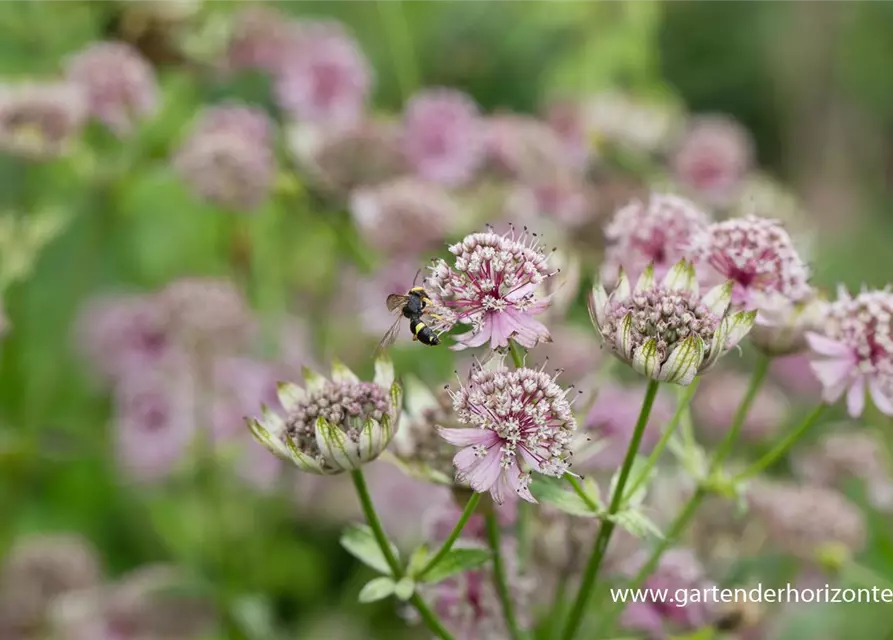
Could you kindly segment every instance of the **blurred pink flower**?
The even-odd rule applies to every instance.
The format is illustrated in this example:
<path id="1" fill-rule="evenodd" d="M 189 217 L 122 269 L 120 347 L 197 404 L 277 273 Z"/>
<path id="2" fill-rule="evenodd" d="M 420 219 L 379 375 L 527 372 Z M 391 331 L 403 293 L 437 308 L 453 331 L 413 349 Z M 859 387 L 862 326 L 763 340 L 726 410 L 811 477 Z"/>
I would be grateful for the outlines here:
<path id="1" fill-rule="evenodd" d="M 720 371 L 705 377 L 701 388 L 692 402 L 692 411 L 707 433 L 717 440 L 725 436 L 732 424 L 735 413 L 749 385 L 750 376 L 732 371 Z M 791 407 L 784 392 L 769 383 L 765 383 L 761 387 L 742 427 L 742 437 L 747 440 L 760 440 L 769 438 L 784 427 Z"/>
<path id="2" fill-rule="evenodd" d="M 566 153 L 564 144 L 557 134 L 546 124 L 532 117 L 513 114 L 502 114 L 489 117 L 486 121 L 487 168 L 498 176 L 525 182 L 532 180 L 543 180 L 552 174 L 574 169 L 574 162 Z"/>
<path id="3" fill-rule="evenodd" d="M 823 388 L 813 372 L 810 363 L 809 355 L 800 353 L 793 355 L 773 358 L 770 365 L 770 373 L 775 381 L 782 387 L 805 400 L 818 399 Z"/>
<path id="4" fill-rule="evenodd" d="M 602 346 L 591 329 L 583 326 L 563 323 L 551 329 L 553 341 L 541 345 L 528 353 L 526 364 L 531 367 L 544 366 L 548 369 L 554 368 L 560 370 L 567 379 L 575 381 L 575 385 L 580 388 L 579 380 L 598 372 L 600 365 L 605 360 Z"/>
<path id="5" fill-rule="evenodd" d="M 583 427 L 585 433 L 592 436 L 596 442 L 601 441 L 605 446 L 588 459 L 576 459 L 575 462 L 585 468 L 591 468 L 608 471 L 619 469 L 628 448 L 638 419 L 644 394 L 644 386 L 627 387 L 614 384 L 607 384 L 599 389 L 597 398 L 586 417 Z M 643 454 L 649 454 L 660 438 L 662 428 L 669 422 L 674 412 L 673 402 L 670 396 L 659 394 L 655 399 L 639 450 Z"/>
<path id="6" fill-rule="evenodd" d="M 115 443 L 119 465 L 124 475 L 139 482 L 151 482 L 160 480 L 171 473 L 187 452 L 197 433 L 199 416 L 196 404 L 195 380 L 185 371 L 167 371 L 156 369 L 144 371 L 142 375 L 130 377 L 121 381 L 115 390 Z"/>
<path id="7" fill-rule="evenodd" d="M 714 223 L 692 238 L 691 253 L 697 264 L 702 265 L 701 273 L 706 272 L 705 283 L 716 284 L 730 280 L 734 283 L 732 305 L 753 309 L 768 303 L 775 297 L 792 302 L 806 301 L 815 294 L 809 283 L 810 272 L 808 266 L 800 256 L 790 236 L 779 221 L 755 216 L 748 216 Z"/>
<path id="8" fill-rule="evenodd" d="M 830 403 L 837 402 L 845 393 L 848 413 L 853 417 L 859 417 L 864 409 L 866 396 L 870 396 L 878 410 L 893 417 L 893 326 L 890 321 L 893 316 L 893 294 L 887 290 L 866 290 L 853 297 L 842 288 L 838 300 L 831 304 L 821 333 L 808 333 L 806 336 L 814 355 L 811 367 L 823 386 L 823 401 Z"/>
<path id="9" fill-rule="evenodd" d="M 404 149 L 414 170 L 421 178 L 441 183 L 448 186 L 457 186 L 470 180 L 483 159 L 485 148 L 483 120 L 473 99 L 460 91 L 444 88 L 435 88 L 422 91 L 411 98 L 406 106 L 404 116 Z"/>
<path id="10" fill-rule="evenodd" d="M 697 117 L 693 120 L 670 161 L 675 178 L 690 193 L 708 204 L 724 206 L 732 202 L 746 175 L 752 167 L 754 153 L 753 142 L 747 130 L 734 120 L 725 116 L 706 115 Z"/>
<path id="11" fill-rule="evenodd" d="M 69 83 L 25 83 L 16 85 L 0 85 L 0 150 L 29 160 L 40 161 L 50 160 L 63 155 L 69 151 L 72 142 L 82 131 L 87 115 L 87 100 L 80 86 Z"/>
<path id="12" fill-rule="evenodd" d="M 437 185 L 410 177 L 404 177 L 378 186 L 361 188 L 354 191 L 350 201 L 351 212 L 362 236 L 373 248 L 388 256 L 403 255 L 418 255 L 439 246 L 443 241 L 447 231 L 460 214 L 458 206 L 446 191 Z"/>
<path id="13" fill-rule="evenodd" d="M 438 428 L 440 435 L 448 442 L 461 448 L 452 460 L 460 478 L 467 480 L 472 489 L 480 493 L 488 491 L 495 502 L 500 505 L 512 494 L 533 503 L 537 502 L 529 490 L 532 471 L 559 478 L 567 469 L 571 454 L 570 445 L 576 423 L 564 390 L 549 376 L 540 370 L 498 368 L 486 369 L 479 367 L 471 373 L 467 384 L 452 393 L 454 410 L 458 421 L 473 428 Z"/>
<path id="14" fill-rule="evenodd" d="M 131 133 L 137 120 L 152 115 L 158 108 L 158 88 L 154 71 L 149 63 L 134 47 L 122 42 L 98 42 L 90 45 L 70 58 L 67 64 L 66 75 L 69 81 L 83 88 L 87 97 L 91 114 L 102 122 L 118 136 L 125 136 Z"/>
<path id="15" fill-rule="evenodd" d="M 281 71 L 276 81 L 276 94 L 281 107 L 297 120 L 340 126 L 353 124 L 361 118 L 373 81 L 373 70 L 356 40 L 340 23 L 334 22 L 302 23 L 302 32 L 297 53 Z"/>
<path id="16" fill-rule="evenodd" d="M 601 275 L 606 284 L 612 284 L 617 280 L 621 267 L 633 282 L 649 264 L 654 264 L 655 278 L 662 278 L 678 260 L 685 257 L 692 237 L 710 224 L 710 217 L 689 200 L 674 195 L 654 193 L 646 201 L 636 200 L 618 210 L 604 232 L 608 243 Z"/>
<path id="17" fill-rule="evenodd" d="M 570 100 L 560 100 L 550 103 L 545 111 L 544 120 L 558 136 L 562 142 L 566 154 L 572 161 L 575 169 L 582 171 L 588 163 L 591 155 L 591 143 L 587 129 L 582 105 Z"/>
<path id="18" fill-rule="evenodd" d="M 265 6 L 253 6 L 239 11 L 234 15 L 226 55 L 226 67 L 231 70 L 248 69 L 256 69 L 277 74 L 287 67 L 300 50 L 302 31 L 300 22 L 293 20 L 278 10 Z"/>
<path id="19" fill-rule="evenodd" d="M 548 266 L 548 257 L 542 250 L 536 238 L 528 242 L 526 233 L 519 237 L 513 232 L 502 236 L 490 232 L 472 234 L 448 248 L 455 258 L 452 266 L 442 259 L 430 267 L 432 273 L 426 280 L 429 294 L 435 297 L 439 312 L 444 315 L 444 326 L 453 326 L 457 323 L 472 324 L 472 330 L 456 337 L 455 350 L 481 346 L 489 342 L 492 348 L 506 347 L 510 338 L 527 348 L 551 339 L 547 328 L 532 317 L 548 308 L 548 299 L 536 299 L 536 291 L 544 280 L 556 274 Z"/>
<path id="20" fill-rule="evenodd" d="M 425 505 L 424 518 L 426 538 L 434 542 L 442 543 L 450 534 L 456 525 L 466 505 L 457 502 L 457 496 L 450 494 L 447 499 L 441 502 L 429 502 Z M 462 531 L 460 540 L 486 543 L 486 521 L 481 509 L 471 515 Z M 519 500 L 512 495 L 502 504 L 494 507 L 499 524 L 504 527 L 511 527 L 517 522 Z"/>
<path id="21" fill-rule="evenodd" d="M 267 115 L 259 109 L 235 104 L 224 104 L 206 108 L 198 117 L 189 136 L 175 154 L 173 161 L 175 167 L 183 179 L 199 196 L 216 205 L 228 209 L 250 211 L 259 208 L 269 195 L 275 176 L 275 158 L 272 146 L 272 126 Z"/>
<path id="22" fill-rule="evenodd" d="M 625 628 L 645 631 L 649 638 L 659 639 L 667 637 L 671 630 L 684 631 L 692 631 L 709 623 L 713 616 L 713 603 L 693 600 L 680 607 L 680 602 L 643 602 L 631 604 L 625 608 L 621 618 L 621 623 Z M 676 548 L 670 550 L 663 555 L 656 570 L 646 580 L 642 588 L 656 590 L 667 590 L 671 595 L 681 588 L 690 591 L 708 589 L 714 585 L 706 577 L 703 568 L 693 552 L 687 549 Z M 648 555 L 640 553 L 630 559 L 627 571 L 631 576 L 644 564 Z"/>
<path id="23" fill-rule="evenodd" d="M 595 200 L 595 191 L 590 185 L 577 175 L 570 173 L 562 173 L 541 181 L 533 181 L 515 186 L 509 196 L 506 204 L 507 214 L 510 218 L 535 224 L 538 219 L 547 219 L 572 230 L 597 220 L 600 212 Z"/>
<path id="24" fill-rule="evenodd" d="M 166 314 L 150 295 L 107 295 L 88 301 L 81 311 L 77 323 L 76 335 L 77 345 L 101 374 L 111 381 L 133 375 L 138 375 L 142 372 L 174 357 L 176 351 L 168 330 Z"/>

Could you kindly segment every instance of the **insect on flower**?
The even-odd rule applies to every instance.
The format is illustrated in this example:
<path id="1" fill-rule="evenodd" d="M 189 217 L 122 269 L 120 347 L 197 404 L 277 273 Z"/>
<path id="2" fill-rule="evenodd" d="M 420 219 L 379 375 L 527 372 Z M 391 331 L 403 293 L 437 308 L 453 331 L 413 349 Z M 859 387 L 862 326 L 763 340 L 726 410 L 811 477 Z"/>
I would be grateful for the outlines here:
<path id="1" fill-rule="evenodd" d="M 393 313 L 400 312 L 400 316 L 394 322 L 381 341 L 376 353 L 380 353 L 392 344 L 396 339 L 400 323 L 404 317 L 409 319 L 413 340 L 429 346 L 436 346 L 440 344 L 439 335 L 422 318 L 426 315 L 435 319 L 440 319 L 440 315 L 425 310 L 434 304 L 423 287 L 415 285 L 420 271 L 414 280 L 412 288 L 405 294 L 392 294 L 387 297 L 386 304 L 389 312 Z"/>

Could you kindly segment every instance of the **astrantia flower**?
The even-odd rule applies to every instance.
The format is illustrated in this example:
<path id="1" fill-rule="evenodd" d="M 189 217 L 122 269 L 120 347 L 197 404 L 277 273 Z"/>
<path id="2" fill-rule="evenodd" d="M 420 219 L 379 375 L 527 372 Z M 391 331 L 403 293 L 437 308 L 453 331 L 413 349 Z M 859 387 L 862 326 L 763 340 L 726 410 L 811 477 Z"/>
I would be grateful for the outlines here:
<path id="1" fill-rule="evenodd" d="M 263 111 L 254 108 L 235 105 L 225 105 L 207 108 L 199 117 L 190 136 L 175 154 L 174 165 L 185 181 L 203 198 L 221 207 L 238 210 L 252 210 L 258 208 L 268 196 L 275 174 L 275 159 L 272 147 L 272 129 L 269 119 Z"/>
<path id="2" fill-rule="evenodd" d="M 773 357 L 793 354 L 807 350 L 806 333 L 821 330 L 829 304 L 819 292 L 815 291 L 802 300 L 794 301 L 781 294 L 775 293 L 766 294 L 756 293 L 753 297 L 753 304 L 758 308 L 758 314 L 749 340 L 760 350 Z"/>
<path id="3" fill-rule="evenodd" d="M 0 86 L 0 150 L 31 160 L 44 161 L 60 156 L 67 152 L 71 142 L 81 131 L 87 115 L 87 105 L 86 98 L 81 88 L 70 83 L 57 83 L 35 84 L 31 83 L 11 86 Z"/>
<path id="4" fill-rule="evenodd" d="M 71 57 L 67 66 L 66 75 L 71 82 L 83 88 L 87 97 L 91 114 L 105 124 L 118 136 L 130 134 L 136 120 L 152 114 L 158 106 L 158 89 L 154 71 L 150 65 L 134 47 L 122 42 L 97 42 Z"/>
<path id="5" fill-rule="evenodd" d="M 486 133 L 487 163 L 488 168 L 500 177 L 507 177 L 523 182 L 531 180 L 541 180 L 546 176 L 566 170 L 573 170 L 573 160 L 566 155 L 562 141 L 549 126 L 535 118 L 513 114 L 504 114 L 491 117 L 486 121 Z"/>
<path id="6" fill-rule="evenodd" d="M 450 225 L 459 215 L 458 206 L 444 189 L 434 184 L 407 177 L 373 187 L 358 189 L 352 194 L 350 204 L 351 212 L 364 238 L 376 249 L 389 256 L 409 253 L 414 255 L 434 248 L 442 242 Z"/>
<path id="7" fill-rule="evenodd" d="M 453 461 L 460 477 L 466 480 L 475 492 L 490 491 L 493 500 L 501 505 L 512 492 L 530 502 L 537 502 L 529 490 L 531 470 L 558 478 L 567 471 L 571 454 L 570 444 L 576 425 L 565 391 L 544 371 L 524 368 L 511 370 L 499 365 L 490 369 L 475 367 L 472 371 L 468 383 L 452 393 L 454 411 L 459 422 L 476 428 L 439 428 L 440 435 L 450 443 L 463 448 L 455 456 Z"/>
<path id="8" fill-rule="evenodd" d="M 770 542 L 779 549 L 798 558 L 814 561 L 830 555 L 838 556 L 842 553 L 854 553 L 861 550 L 866 540 L 865 522 L 862 514 L 856 506 L 836 491 L 820 487 L 780 482 L 763 481 L 755 484 L 748 494 L 748 500 L 753 513 L 766 528 Z"/>
<path id="9" fill-rule="evenodd" d="M 461 92 L 445 88 L 424 90 L 412 97 L 406 106 L 404 118 L 404 150 L 414 171 L 422 178 L 451 186 L 457 186 L 468 181 L 483 159 L 485 147 L 484 128 L 478 108 L 473 99 Z"/>
<path id="10" fill-rule="evenodd" d="M 408 171 L 406 159 L 400 147 L 399 132 L 395 124 L 387 121 L 364 119 L 350 127 L 336 129 L 307 124 L 295 125 L 289 129 L 288 140 L 290 151 L 315 188 L 321 189 L 328 196 L 344 199 L 356 188 L 374 186 L 397 178 Z"/>
<path id="11" fill-rule="evenodd" d="M 698 602 L 693 599 L 687 606 L 681 607 L 675 602 L 638 602 L 626 607 L 621 618 L 621 625 L 628 629 L 635 629 L 648 632 L 650 637 L 656 638 L 665 637 L 671 628 L 680 631 L 689 631 L 702 627 L 712 619 L 711 607 L 714 603 L 708 601 Z M 687 549 L 671 549 L 662 556 L 657 568 L 645 581 L 644 588 L 673 593 L 680 589 L 691 590 L 708 590 L 714 585 L 706 578 L 704 570 L 694 553 Z M 634 575 L 647 559 L 647 553 L 641 553 L 630 559 L 628 570 L 630 575 Z"/>
<path id="12" fill-rule="evenodd" d="M 669 271 L 661 282 L 655 280 L 653 267 L 647 267 L 632 291 L 625 274 L 621 272 L 617 286 L 609 296 L 600 282 L 593 290 L 589 303 L 590 317 L 604 340 L 617 357 L 631 365 L 639 373 L 656 380 L 683 385 L 689 385 L 695 376 L 704 372 L 733 347 L 747 334 L 754 322 L 755 312 L 729 313 L 732 283 L 716 286 L 701 297 L 694 269 L 690 263 L 682 259 Z"/>
<path id="13" fill-rule="evenodd" d="M 676 180 L 696 197 L 710 204 L 723 205 L 731 201 L 753 161 L 754 149 L 749 133 L 739 123 L 725 116 L 701 116 L 694 119 L 671 159 L 671 164 Z"/>
<path id="14" fill-rule="evenodd" d="M 257 69 L 276 74 L 286 67 L 298 50 L 301 40 L 301 23 L 290 19 L 285 15 L 269 7 L 248 7 L 234 15 L 227 50 L 225 55 L 227 67 L 232 70 L 245 69 Z"/>
<path id="15" fill-rule="evenodd" d="M 489 341 L 492 348 L 506 347 L 510 338 L 530 349 L 539 342 L 551 340 L 547 328 L 530 316 L 547 309 L 548 300 L 536 298 L 535 292 L 545 279 L 556 274 L 548 265 L 547 257 L 535 239 L 529 242 L 525 236 L 519 238 L 512 232 L 502 236 L 492 233 L 475 233 L 448 248 L 456 257 L 453 267 L 441 259 L 431 267 L 432 275 L 427 279 L 428 293 L 435 296 L 437 304 L 449 313 L 444 322 L 472 324 L 472 330 L 458 337 L 455 349 L 481 346 Z"/>
<path id="16" fill-rule="evenodd" d="M 873 432 L 859 427 L 842 432 L 829 433 L 808 451 L 793 458 L 793 466 L 798 475 L 811 483 L 832 487 L 841 488 L 852 478 L 857 478 L 863 481 L 869 498 L 875 507 L 884 510 L 893 509 L 893 471 L 882 440 Z"/>
<path id="17" fill-rule="evenodd" d="M 857 418 L 864 410 L 866 391 L 880 412 L 893 416 L 893 293 L 885 290 L 863 291 L 853 298 L 843 289 L 838 300 L 829 305 L 822 333 L 807 333 L 806 337 L 816 359 L 811 363 L 813 371 L 823 385 L 823 399 L 829 403 L 835 402 L 846 392 L 848 413 Z"/>
<path id="18" fill-rule="evenodd" d="M 748 216 L 714 223 L 692 240 L 691 255 L 705 271 L 705 279 L 710 282 L 731 280 L 734 284 L 732 301 L 734 305 L 753 309 L 761 306 L 772 309 L 772 298 L 778 296 L 794 303 L 806 302 L 815 294 L 808 281 L 810 274 L 808 266 L 800 256 L 790 236 L 779 221 L 755 216 Z"/>
<path id="19" fill-rule="evenodd" d="M 304 374 L 306 389 L 290 383 L 279 383 L 279 400 L 287 412 L 284 418 L 264 406 L 261 420 L 245 419 L 255 438 L 274 454 L 293 463 L 301 470 L 321 475 L 335 474 L 355 469 L 377 458 L 387 446 L 397 428 L 402 400 L 402 386 L 394 380 L 393 363 L 380 357 L 376 361 L 374 382 L 362 382 L 343 364 L 334 362 L 331 381 L 305 369 Z"/>
<path id="20" fill-rule="evenodd" d="M 300 45 L 296 54 L 280 72 L 276 82 L 276 94 L 281 107 L 298 120 L 340 126 L 349 125 L 357 121 L 361 115 L 373 81 L 373 70 L 354 37 L 337 22 L 303 23 Z"/>
<path id="21" fill-rule="evenodd" d="M 622 267 L 633 279 L 640 274 L 648 264 L 654 264 L 655 277 L 661 277 L 679 260 L 686 257 L 691 237 L 710 225 L 711 219 L 693 203 L 683 198 L 668 194 L 652 194 L 647 201 L 635 200 L 617 211 L 604 231 L 608 243 L 601 277 L 608 283 L 614 283 Z"/>
<path id="22" fill-rule="evenodd" d="M 11 629 L 22 634 L 22 638 L 37 637 L 53 600 L 65 593 L 93 587 L 101 581 L 101 567 L 95 550 L 89 542 L 77 535 L 59 533 L 32 535 L 16 541 L 8 551 L 0 570 L 0 629 Z"/>

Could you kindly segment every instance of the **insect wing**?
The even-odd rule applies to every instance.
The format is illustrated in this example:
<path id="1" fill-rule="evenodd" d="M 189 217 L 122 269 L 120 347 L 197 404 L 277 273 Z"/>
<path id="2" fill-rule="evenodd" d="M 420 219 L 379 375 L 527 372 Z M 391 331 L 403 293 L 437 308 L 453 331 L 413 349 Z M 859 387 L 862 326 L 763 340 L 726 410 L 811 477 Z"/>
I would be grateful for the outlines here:
<path id="1" fill-rule="evenodd" d="M 399 331 L 399 328 L 402 318 L 398 318 L 386 333 L 379 344 L 376 350 L 376 356 L 382 352 L 395 342 Z"/>
<path id="2" fill-rule="evenodd" d="M 393 312 L 397 310 L 402 308 L 406 304 L 409 299 L 407 295 L 393 294 L 389 294 L 386 300 L 386 304 L 389 312 Z"/>

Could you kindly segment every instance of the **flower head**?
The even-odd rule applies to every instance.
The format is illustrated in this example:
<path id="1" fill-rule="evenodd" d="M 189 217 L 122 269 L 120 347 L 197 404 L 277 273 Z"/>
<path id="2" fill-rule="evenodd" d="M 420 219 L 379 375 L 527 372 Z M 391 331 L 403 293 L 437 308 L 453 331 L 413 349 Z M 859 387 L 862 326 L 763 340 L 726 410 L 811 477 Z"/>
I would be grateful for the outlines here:
<path id="1" fill-rule="evenodd" d="M 388 360 L 379 357 L 376 361 L 374 382 L 362 382 L 343 364 L 334 362 L 331 381 L 309 370 L 304 371 L 306 389 L 291 383 L 279 383 L 279 399 L 286 412 L 285 418 L 262 406 L 262 420 L 245 419 L 255 438 L 274 454 L 295 464 L 301 470 L 321 475 L 335 474 L 354 469 L 377 458 L 388 445 L 398 425 L 402 400 L 402 386 L 394 380 L 393 364 Z"/>
<path id="2" fill-rule="evenodd" d="M 22 638 L 37 636 L 54 599 L 67 592 L 90 588 L 101 581 L 101 567 L 95 550 L 89 542 L 77 535 L 59 533 L 33 535 L 16 541 L 8 552 L 0 569 L 0 629 L 10 628 L 22 634 Z"/>
<path id="3" fill-rule="evenodd" d="M 820 560 L 825 554 L 839 556 L 840 552 L 851 553 L 860 551 L 865 543 L 865 525 L 862 513 L 857 507 L 836 491 L 816 486 L 764 481 L 754 485 L 748 495 L 750 507 L 766 528 L 769 539 L 777 548 L 798 558 L 810 561 Z"/>
<path id="4" fill-rule="evenodd" d="M 118 136 L 130 134 L 136 120 L 152 114 L 158 106 L 158 88 L 154 72 L 151 66 L 134 47 L 122 42 L 97 42 L 70 58 L 66 72 L 67 77 L 72 83 L 83 87 L 87 97 L 91 114 L 105 124 Z"/>
<path id="5" fill-rule="evenodd" d="M 647 267 L 632 291 L 625 275 L 622 271 L 617 286 L 609 297 L 601 283 L 594 288 L 589 303 L 590 317 L 605 342 L 620 359 L 630 364 L 638 373 L 657 380 L 683 385 L 689 385 L 695 376 L 707 370 L 745 336 L 753 324 L 756 312 L 729 313 L 732 283 L 716 286 L 701 297 L 694 267 L 683 259 L 669 271 L 661 282 L 655 280 L 653 267 Z"/>
<path id="6" fill-rule="evenodd" d="M 637 277 L 648 264 L 654 264 L 655 277 L 661 277 L 679 260 L 686 257 L 689 243 L 692 237 L 710 224 L 710 218 L 693 203 L 683 198 L 668 194 L 652 194 L 647 201 L 635 200 L 617 211 L 604 231 L 608 244 L 602 269 L 602 278 L 609 283 L 615 282 L 621 268 L 633 277 Z"/>
<path id="7" fill-rule="evenodd" d="M 691 250 L 695 260 L 706 269 L 713 269 L 705 279 L 712 282 L 731 280 L 734 284 L 732 295 L 734 305 L 749 308 L 765 307 L 771 310 L 773 305 L 772 298 L 779 297 L 795 303 L 805 302 L 814 296 L 814 292 L 809 283 L 810 269 L 800 256 L 790 236 L 779 221 L 755 216 L 748 216 L 714 223 L 692 240 Z"/>
<path id="8" fill-rule="evenodd" d="M 723 205 L 731 202 L 753 162 L 754 151 L 752 139 L 744 127 L 730 118 L 722 116 L 701 116 L 694 119 L 670 161 L 677 182 L 698 198 L 710 204 Z"/>
<path id="9" fill-rule="evenodd" d="M 80 87 L 70 83 L 58 83 L 36 84 L 31 83 L 14 86 L 0 86 L 0 150 L 31 160 L 43 161 L 59 157 L 67 152 L 73 139 L 80 134 L 87 115 L 87 104 L 85 95 Z"/>
<path id="10" fill-rule="evenodd" d="M 476 428 L 439 428 L 440 435 L 453 445 L 463 447 L 452 460 L 459 474 L 477 492 L 489 491 L 495 502 L 502 504 L 508 495 L 515 494 L 530 502 L 537 502 L 529 490 L 530 471 L 558 477 L 566 472 L 571 454 L 570 444 L 576 425 L 565 391 L 544 371 L 524 368 L 511 370 L 498 365 L 489 369 L 473 367 L 468 383 L 452 393 L 454 411 L 459 422 Z"/>
<path id="11" fill-rule="evenodd" d="M 351 212 L 364 238 L 373 246 L 386 255 L 404 254 L 408 253 L 415 254 L 432 249 L 441 243 L 450 225 L 459 215 L 458 206 L 447 193 L 437 185 L 412 178 L 406 177 L 374 187 L 361 188 L 354 191 L 351 197 Z"/>
<path id="12" fill-rule="evenodd" d="M 758 314 L 749 340 L 760 350 L 771 357 L 795 354 L 807 349 L 806 333 L 820 331 L 828 308 L 828 302 L 817 291 L 801 300 L 795 301 L 783 295 L 758 293 L 754 295 L 753 300 L 758 309 Z"/>
<path id="13" fill-rule="evenodd" d="M 551 340 L 547 328 L 530 316 L 547 309 L 548 299 L 536 299 L 536 290 L 546 279 L 556 274 L 548 266 L 547 257 L 535 239 L 529 243 L 526 237 L 517 238 L 514 231 L 501 236 L 491 232 L 471 234 L 448 249 L 456 257 L 453 267 L 441 259 L 431 267 L 432 274 L 426 281 L 436 303 L 446 314 L 445 322 L 472 324 L 472 330 L 457 338 L 456 349 L 481 346 L 489 341 L 492 348 L 507 347 L 509 339 L 513 339 L 523 346 L 531 348 L 539 342 Z"/>
<path id="14" fill-rule="evenodd" d="M 175 154 L 174 165 L 185 181 L 203 198 L 220 207 L 239 210 L 252 210 L 258 208 L 268 196 L 275 175 L 275 160 L 272 147 L 272 129 L 267 115 L 256 108 L 235 105 L 209 107 L 199 117 L 190 136 Z"/>
<path id="15" fill-rule="evenodd" d="M 806 337 L 815 358 L 810 367 L 823 386 L 823 399 L 829 403 L 835 402 L 846 392 L 848 412 L 853 417 L 858 417 L 864 409 L 866 395 L 870 395 L 876 407 L 885 415 L 893 415 L 893 293 L 886 290 L 863 291 L 853 298 L 843 289 L 838 300 L 830 304 L 821 333 L 807 333 Z"/>
<path id="16" fill-rule="evenodd" d="M 404 117 L 404 150 L 414 170 L 421 178 L 441 183 L 448 186 L 457 186 L 468 181 L 483 160 L 485 148 L 483 123 L 478 108 L 473 99 L 461 92 L 451 89 L 437 88 L 423 91 L 412 97 L 406 107 Z"/>
<path id="17" fill-rule="evenodd" d="M 260 6 L 244 9 L 234 15 L 225 56 L 227 67 L 232 70 L 245 69 L 257 69 L 276 74 L 286 67 L 296 54 L 300 45 L 302 31 L 300 23 L 269 7 Z"/>
<path id="18" fill-rule="evenodd" d="M 381 183 L 396 179 L 408 171 L 408 167 L 399 143 L 399 131 L 392 122 L 364 119 L 350 127 L 333 129 L 310 124 L 296 125 L 290 128 L 288 135 L 289 147 L 297 162 L 306 173 L 315 188 L 322 190 L 327 195 L 345 199 L 356 188 L 373 187 Z"/>
<path id="19" fill-rule="evenodd" d="M 333 22 L 303 23 L 299 47 L 287 66 L 281 69 L 276 82 L 276 95 L 281 106 L 298 120 L 340 126 L 352 124 L 360 119 L 373 79 L 373 70 L 355 39 L 340 23 Z"/>

